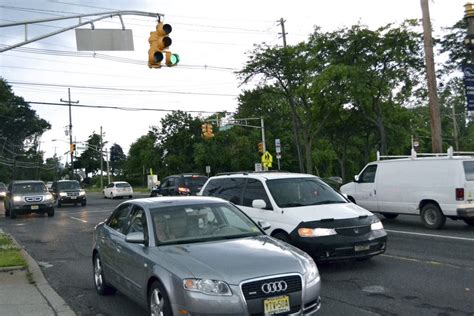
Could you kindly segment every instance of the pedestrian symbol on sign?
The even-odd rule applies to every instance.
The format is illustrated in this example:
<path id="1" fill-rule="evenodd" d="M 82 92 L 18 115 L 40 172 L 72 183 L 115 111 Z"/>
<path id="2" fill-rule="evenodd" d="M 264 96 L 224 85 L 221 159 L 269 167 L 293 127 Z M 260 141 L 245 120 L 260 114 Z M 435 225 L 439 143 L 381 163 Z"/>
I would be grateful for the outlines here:
<path id="1" fill-rule="evenodd" d="M 273 158 L 271 154 L 267 151 L 262 155 L 261 159 L 263 166 L 268 168 L 272 167 Z"/>

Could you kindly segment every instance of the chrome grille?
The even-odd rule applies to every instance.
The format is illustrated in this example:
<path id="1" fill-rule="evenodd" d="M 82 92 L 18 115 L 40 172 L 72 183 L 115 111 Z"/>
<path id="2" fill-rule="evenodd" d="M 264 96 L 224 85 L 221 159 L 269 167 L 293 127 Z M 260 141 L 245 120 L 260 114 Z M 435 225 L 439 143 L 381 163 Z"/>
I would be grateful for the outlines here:
<path id="1" fill-rule="evenodd" d="M 67 192 L 67 196 L 79 196 L 79 192 Z"/>
<path id="2" fill-rule="evenodd" d="M 348 236 L 357 236 L 369 233 L 371 229 L 369 224 L 365 226 L 357 226 L 349 227 L 337 228 L 335 229 L 336 231 L 339 235 Z"/>
<path id="3" fill-rule="evenodd" d="M 42 196 L 27 196 L 29 197 L 25 197 L 25 201 L 28 202 L 40 202 L 44 199 L 43 198 Z"/>
<path id="4" fill-rule="evenodd" d="M 250 300 L 267 297 L 275 296 L 275 293 L 269 293 L 267 294 L 263 292 L 262 287 L 265 284 L 276 282 L 284 281 L 287 285 L 286 289 L 277 293 L 279 295 L 281 295 L 301 291 L 302 289 L 302 282 L 299 276 L 293 275 L 295 276 L 285 276 L 266 279 L 256 281 L 252 281 L 247 283 L 242 284 L 242 289 L 244 296 L 246 300 Z"/>

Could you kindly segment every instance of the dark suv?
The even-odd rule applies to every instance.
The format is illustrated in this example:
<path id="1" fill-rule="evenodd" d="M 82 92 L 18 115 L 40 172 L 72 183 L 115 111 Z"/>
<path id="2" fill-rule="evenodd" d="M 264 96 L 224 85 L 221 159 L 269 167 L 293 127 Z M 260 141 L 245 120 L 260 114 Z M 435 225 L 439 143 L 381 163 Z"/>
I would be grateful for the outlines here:
<path id="1" fill-rule="evenodd" d="M 57 180 L 59 181 L 54 181 L 50 190 L 54 197 L 57 203 L 57 206 L 61 208 L 62 204 L 68 203 L 76 205 L 80 202 L 82 206 L 86 206 L 87 201 L 85 192 L 80 186 L 79 182 L 75 180 Z"/>
<path id="2" fill-rule="evenodd" d="M 30 213 L 34 212 L 39 213 L 47 213 L 49 217 L 54 216 L 54 200 L 52 195 L 48 191 L 44 182 L 33 180 L 26 180 L 22 181 L 14 181 L 10 182 L 6 196 L 4 200 L 5 216 L 8 216 L 13 219 L 20 213 Z"/>
<path id="3" fill-rule="evenodd" d="M 209 178 L 203 175 L 195 174 L 181 174 L 179 175 L 174 175 L 166 177 L 163 181 L 160 186 L 152 190 L 150 196 L 183 196 L 195 195 L 199 192 L 206 181 Z"/>

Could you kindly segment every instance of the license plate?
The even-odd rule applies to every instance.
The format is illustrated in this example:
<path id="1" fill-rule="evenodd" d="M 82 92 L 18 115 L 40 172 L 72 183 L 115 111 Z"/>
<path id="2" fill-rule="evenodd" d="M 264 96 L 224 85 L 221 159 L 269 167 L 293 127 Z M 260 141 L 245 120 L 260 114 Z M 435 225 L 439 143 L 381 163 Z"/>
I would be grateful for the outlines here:
<path id="1" fill-rule="evenodd" d="M 289 298 L 288 296 L 278 296 L 280 297 L 275 297 L 267 299 L 264 300 L 264 313 L 265 315 L 269 315 L 277 313 L 287 312 L 290 311 L 290 307 Z"/>
<path id="2" fill-rule="evenodd" d="M 76 199 L 78 197 L 74 196 L 70 196 L 71 199 Z"/>
<path id="3" fill-rule="evenodd" d="M 365 244 L 367 245 L 356 245 L 355 244 L 354 249 L 356 252 L 360 251 L 364 251 L 369 250 L 370 246 L 371 245 Z"/>
<path id="4" fill-rule="evenodd" d="M 31 210 L 38 210 L 39 208 L 39 206 L 37 205 L 31 205 Z"/>

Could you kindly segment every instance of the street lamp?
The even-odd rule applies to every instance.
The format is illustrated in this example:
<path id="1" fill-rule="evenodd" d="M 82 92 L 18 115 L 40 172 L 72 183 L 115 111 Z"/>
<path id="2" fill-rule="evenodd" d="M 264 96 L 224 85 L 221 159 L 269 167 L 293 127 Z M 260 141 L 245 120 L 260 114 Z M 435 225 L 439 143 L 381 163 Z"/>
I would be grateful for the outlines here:
<path id="1" fill-rule="evenodd" d="M 474 8 L 473 4 L 468 2 L 464 5 L 465 11 L 464 19 L 466 20 L 468 28 L 466 37 L 464 39 L 464 45 L 470 50 L 471 54 L 471 61 L 474 61 Z"/>

